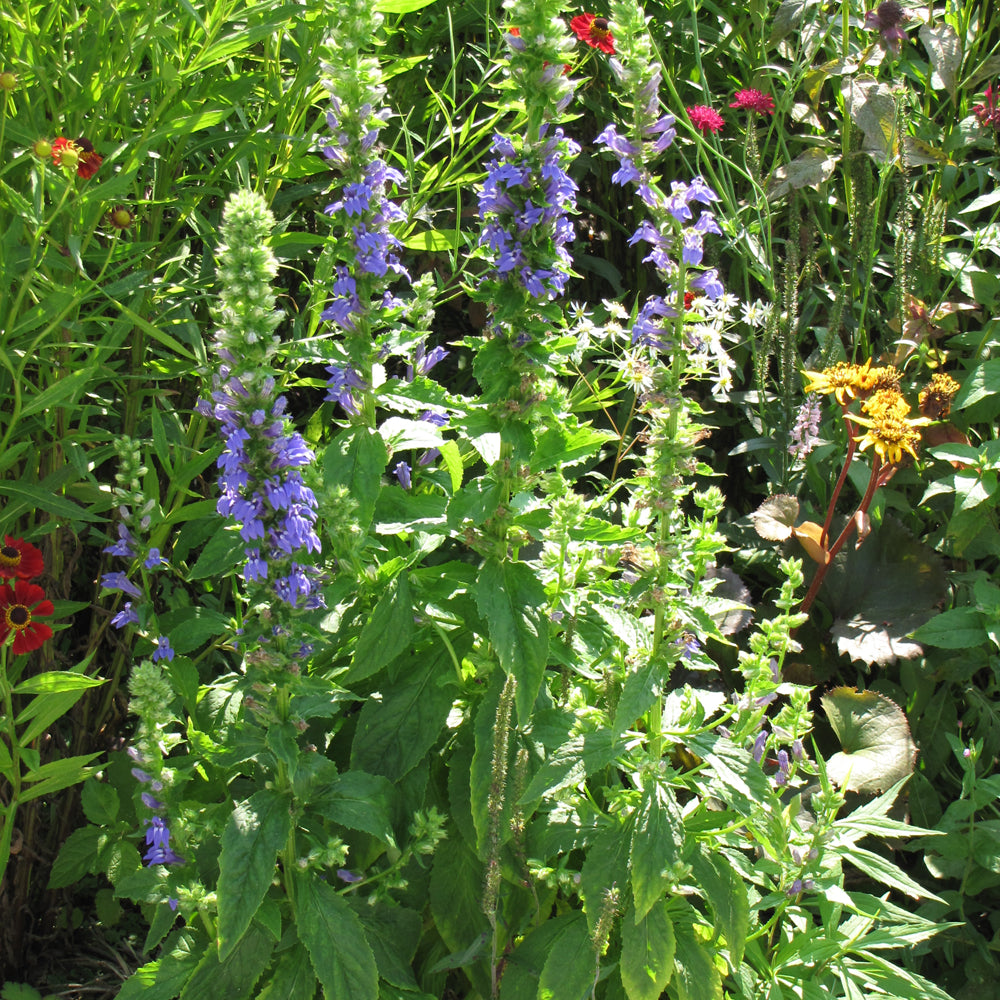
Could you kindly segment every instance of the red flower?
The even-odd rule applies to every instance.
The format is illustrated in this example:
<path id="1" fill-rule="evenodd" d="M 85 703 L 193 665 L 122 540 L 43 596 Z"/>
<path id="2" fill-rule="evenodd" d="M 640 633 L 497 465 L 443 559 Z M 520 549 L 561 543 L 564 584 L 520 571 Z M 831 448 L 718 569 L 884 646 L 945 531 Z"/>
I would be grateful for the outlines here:
<path id="1" fill-rule="evenodd" d="M 615 54 L 614 41 L 607 19 L 587 13 L 578 15 L 571 20 L 570 25 L 571 30 L 582 40 L 592 47 L 608 54 Z"/>
<path id="2" fill-rule="evenodd" d="M 704 133 L 717 133 L 725 124 L 724 119 L 712 108 L 708 106 L 693 106 L 686 109 L 689 117 L 693 125 Z"/>
<path id="3" fill-rule="evenodd" d="M 998 108 L 998 94 L 993 91 L 992 83 L 986 87 L 984 94 L 984 104 L 974 106 L 972 110 L 983 128 L 992 128 L 1000 133 L 1000 108 Z"/>
<path id="4" fill-rule="evenodd" d="M 83 137 L 76 142 L 59 137 L 51 145 L 51 153 L 53 164 L 57 166 L 65 165 L 76 168 L 78 176 L 84 179 L 94 176 L 101 165 L 103 158 L 95 152 L 92 144 Z"/>
<path id="5" fill-rule="evenodd" d="M 22 539 L 17 539 L 5 534 L 4 544 L 0 549 L 0 577 L 7 579 L 13 578 L 30 579 L 41 575 L 44 570 L 44 563 L 42 554 L 39 549 Z"/>
<path id="6" fill-rule="evenodd" d="M 773 114 L 775 107 L 773 98 L 769 95 L 755 89 L 742 89 L 736 92 L 734 102 L 730 103 L 731 108 L 743 109 L 762 114 Z"/>
<path id="7" fill-rule="evenodd" d="M 0 587 L 0 644 L 7 642 L 13 632 L 12 650 L 15 655 L 29 652 L 38 648 L 54 634 L 48 625 L 34 621 L 35 617 L 47 616 L 54 613 L 54 604 L 46 599 L 42 588 L 19 578 L 12 589 L 7 585 Z"/>

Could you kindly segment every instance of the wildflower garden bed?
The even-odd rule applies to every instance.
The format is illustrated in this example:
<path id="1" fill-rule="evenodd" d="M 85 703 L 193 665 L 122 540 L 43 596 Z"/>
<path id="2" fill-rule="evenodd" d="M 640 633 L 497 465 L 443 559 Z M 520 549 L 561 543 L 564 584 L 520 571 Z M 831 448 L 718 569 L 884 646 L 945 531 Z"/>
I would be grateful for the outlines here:
<path id="1" fill-rule="evenodd" d="M 998 524 L 1000 16 L 972 0 L 938 3 L 630 1 L 582 11 L 551 0 L 365 0 L 46 3 L 2 0 L 0 99 L 0 996 L 375 1000 L 713 1000 L 1000 997 L 1000 528 Z"/>

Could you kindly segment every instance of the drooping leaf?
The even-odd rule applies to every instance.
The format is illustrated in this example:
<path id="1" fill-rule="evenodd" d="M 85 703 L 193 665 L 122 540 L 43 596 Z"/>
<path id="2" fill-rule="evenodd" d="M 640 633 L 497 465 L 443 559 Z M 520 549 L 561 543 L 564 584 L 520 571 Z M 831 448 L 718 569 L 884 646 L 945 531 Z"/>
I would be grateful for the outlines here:
<path id="1" fill-rule="evenodd" d="M 675 940 L 675 968 L 672 985 L 680 1000 L 722 1000 L 723 996 L 721 975 L 714 962 L 713 951 L 695 932 L 692 907 L 685 903 L 688 919 L 677 919 L 675 908 L 671 909 Z"/>
<path id="2" fill-rule="evenodd" d="M 478 608 L 488 625 L 490 638 L 505 673 L 513 675 L 517 681 L 516 700 L 518 718 L 521 725 L 526 727 L 543 679 L 549 643 L 548 619 L 545 609 L 545 591 L 530 567 L 522 563 L 500 562 L 494 558 L 484 561 L 477 580 L 475 595 Z"/>
<path id="3" fill-rule="evenodd" d="M 594 984 L 596 959 L 587 924 L 582 915 L 577 912 L 562 928 L 562 933 L 552 942 L 551 949 L 543 967 L 539 981 L 538 1000 L 579 1000 L 586 995 L 588 986 Z"/>
<path id="4" fill-rule="evenodd" d="M 313 872 L 302 872 L 295 875 L 296 897 L 295 901 L 296 930 L 309 955 L 314 970 L 328 1000 L 347 998 L 354 1000 L 378 1000 L 378 972 L 373 952 L 366 939 L 361 922 L 348 903 Z"/>
<path id="5" fill-rule="evenodd" d="M 404 571 L 391 580 L 385 587 L 369 620 L 364 627 L 359 637 L 350 669 L 342 682 L 348 687 L 376 673 L 409 647 L 414 628 L 412 600 L 408 578 L 408 574 Z"/>
<path id="6" fill-rule="evenodd" d="M 843 93 L 851 118 L 864 134 L 864 149 L 878 162 L 886 162 L 896 155 L 899 138 L 896 126 L 896 98 L 890 86 L 878 82 L 875 77 L 868 74 L 861 74 L 844 81 Z"/>
<path id="7" fill-rule="evenodd" d="M 629 1000 L 659 1000 L 674 972 L 675 937 L 666 902 L 660 898 L 641 919 L 632 911 L 627 912 L 622 923 L 621 977 Z"/>
<path id="8" fill-rule="evenodd" d="M 812 148 L 807 150 L 786 165 L 776 168 L 769 179 L 767 187 L 767 195 L 769 199 L 777 200 L 800 188 L 807 187 L 817 188 L 831 177 L 841 157 L 829 149 Z"/>
<path id="9" fill-rule="evenodd" d="M 867 793 L 881 792 L 912 773 L 917 753 L 906 716 L 898 706 L 883 694 L 870 690 L 862 692 L 850 687 L 839 687 L 825 694 L 821 700 L 828 719 L 843 748 L 827 761 L 827 770 L 831 780 L 849 790 Z"/>
<path id="10" fill-rule="evenodd" d="M 651 782 L 644 791 L 642 799 L 635 815 L 635 821 L 630 848 L 630 875 L 634 902 L 635 920 L 642 920 L 655 904 L 662 899 L 673 878 L 670 869 L 681 858 L 684 842 L 683 818 L 672 789 L 657 782 Z"/>
<path id="11" fill-rule="evenodd" d="M 928 52 L 932 69 L 930 84 L 935 90 L 945 89 L 954 101 L 957 90 L 957 78 L 962 62 L 962 43 L 954 27 L 945 21 L 934 25 L 928 24 L 921 25 L 919 36 Z"/>
<path id="12" fill-rule="evenodd" d="M 313 803 L 313 807 L 326 818 L 350 829 L 366 832 L 389 845 L 395 845 L 390 818 L 393 789 L 391 782 L 382 775 L 373 775 L 355 770 L 350 770 L 338 775 Z"/>
<path id="13" fill-rule="evenodd" d="M 689 859 L 696 883 L 714 914 L 715 928 L 724 937 L 729 950 L 730 964 L 737 969 L 742 961 L 749 916 L 749 902 L 745 883 L 730 861 L 722 854 L 709 852 L 703 849 L 694 853 Z"/>
<path id="14" fill-rule="evenodd" d="M 291 827 L 290 800 L 273 789 L 261 789 L 233 810 L 221 839 L 220 871 L 218 884 L 219 930 L 219 958 L 223 961 L 227 959 L 249 927 L 274 876 L 277 852 L 285 845 Z"/>

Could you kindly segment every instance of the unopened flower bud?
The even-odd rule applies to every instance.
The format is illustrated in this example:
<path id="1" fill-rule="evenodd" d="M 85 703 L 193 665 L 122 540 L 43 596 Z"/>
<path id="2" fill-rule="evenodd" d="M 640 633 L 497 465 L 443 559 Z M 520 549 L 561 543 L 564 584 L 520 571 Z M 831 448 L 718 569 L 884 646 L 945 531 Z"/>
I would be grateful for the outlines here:
<path id="1" fill-rule="evenodd" d="M 122 230 L 129 228 L 132 224 L 134 220 L 132 215 L 124 206 L 119 206 L 111 212 L 109 217 L 111 224 L 115 229 Z"/>
<path id="2" fill-rule="evenodd" d="M 52 154 L 52 144 L 48 139 L 40 138 L 34 144 L 32 148 L 35 155 L 42 160 L 46 159 Z"/>
<path id="3" fill-rule="evenodd" d="M 11 91 L 15 89 L 17 82 L 16 75 L 10 71 L 0 72 L 0 90 L 7 91 Z"/>

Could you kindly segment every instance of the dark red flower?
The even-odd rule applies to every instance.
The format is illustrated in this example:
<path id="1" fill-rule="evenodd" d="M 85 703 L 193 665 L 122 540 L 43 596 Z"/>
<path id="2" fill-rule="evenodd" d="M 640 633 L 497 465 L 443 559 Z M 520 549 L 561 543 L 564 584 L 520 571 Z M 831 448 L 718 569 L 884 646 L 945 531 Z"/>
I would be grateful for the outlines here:
<path id="1" fill-rule="evenodd" d="M 77 168 L 77 175 L 84 179 L 88 179 L 95 175 L 101 165 L 103 158 L 95 152 L 91 151 L 85 151 L 80 154 L 79 162 Z"/>
<path id="2" fill-rule="evenodd" d="M 611 33 L 607 19 L 590 13 L 575 16 L 570 23 L 570 28 L 578 37 L 592 47 L 608 54 L 615 54 L 613 33 Z"/>
<path id="3" fill-rule="evenodd" d="M 725 124 L 724 119 L 712 108 L 708 106 L 693 106 L 686 109 L 689 117 L 693 125 L 704 133 L 717 133 Z"/>
<path id="4" fill-rule="evenodd" d="M 733 108 L 748 110 L 761 114 L 773 114 L 775 107 L 773 98 L 769 95 L 755 89 L 741 89 L 734 95 L 735 99 L 729 106 Z"/>
<path id="5" fill-rule="evenodd" d="M 30 579 L 41 575 L 44 570 L 44 562 L 42 554 L 39 549 L 22 539 L 17 539 L 5 534 L 4 544 L 0 549 L 0 577 L 7 579 L 15 578 L 24 579 Z"/>
<path id="6" fill-rule="evenodd" d="M 974 106 L 972 110 L 983 128 L 991 128 L 1000 133 L 1000 108 L 998 108 L 998 94 L 993 91 L 992 83 L 986 87 L 984 94 L 984 103 Z"/>
<path id="7" fill-rule="evenodd" d="M 897 0 L 884 0 L 877 8 L 867 13 L 864 22 L 864 27 L 869 30 L 879 31 L 882 46 L 898 55 L 901 49 L 902 42 L 907 38 L 902 25 L 910 19 L 901 5 Z"/>
<path id="8" fill-rule="evenodd" d="M 0 644 L 5 644 L 13 633 L 12 652 L 16 655 L 29 652 L 38 648 L 54 634 L 48 625 L 35 621 L 36 617 L 50 616 L 54 611 L 54 604 L 46 598 L 41 587 L 21 579 L 16 579 L 12 590 L 9 585 L 0 586 Z"/>

